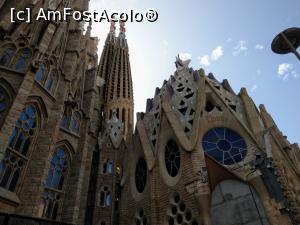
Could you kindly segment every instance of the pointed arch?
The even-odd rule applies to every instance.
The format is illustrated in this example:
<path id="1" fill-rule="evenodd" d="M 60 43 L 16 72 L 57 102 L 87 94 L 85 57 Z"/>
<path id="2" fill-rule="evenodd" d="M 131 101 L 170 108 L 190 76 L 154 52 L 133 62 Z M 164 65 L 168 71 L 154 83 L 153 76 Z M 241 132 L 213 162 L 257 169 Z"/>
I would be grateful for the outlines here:
<path id="1" fill-rule="evenodd" d="M 72 161 L 72 157 L 75 153 L 75 149 L 71 143 L 66 139 L 59 141 L 55 144 L 55 148 L 64 147 L 67 149 L 70 157 L 70 161 Z"/>
<path id="2" fill-rule="evenodd" d="M 42 97 L 38 96 L 29 96 L 27 100 L 27 102 L 33 104 L 38 108 L 38 112 L 40 117 L 43 118 L 47 119 L 49 115 L 49 113 L 46 105 Z"/>
<path id="3" fill-rule="evenodd" d="M 56 89 L 59 77 L 58 78 L 58 73 L 57 69 L 52 69 L 49 73 L 47 79 L 45 83 L 45 86 L 46 90 L 52 94 L 54 94 Z"/>
<path id="4" fill-rule="evenodd" d="M 32 57 L 32 51 L 28 48 L 25 47 L 18 50 L 15 57 L 13 61 L 13 68 L 17 71 L 21 72 L 25 72 L 27 69 L 29 65 L 30 58 Z"/>
<path id="5" fill-rule="evenodd" d="M 10 43 L 5 43 L 7 44 L 2 45 L 0 49 L 0 66 L 2 66 L 9 67 L 11 64 L 13 58 L 16 53 L 17 48 L 16 47 L 14 44 Z"/>
<path id="6" fill-rule="evenodd" d="M 0 163 L 0 186 L 11 191 L 15 191 L 16 188 L 23 169 L 26 165 L 29 159 L 30 153 L 37 139 L 38 132 L 41 126 L 40 123 L 41 119 L 40 116 L 39 109 L 36 104 L 27 102 L 24 108 L 20 114 L 16 122 L 12 132 L 10 136 L 6 150 L 4 159 Z"/>
<path id="7" fill-rule="evenodd" d="M 72 158 L 72 154 L 74 153 L 74 149 L 68 140 L 63 140 L 56 143 L 54 149 L 50 154 L 50 164 L 45 182 L 44 191 L 41 196 L 41 202 L 39 211 L 41 212 L 41 216 L 46 218 L 55 220 L 63 202 L 63 199 L 65 192 L 70 171 Z"/>
<path id="8" fill-rule="evenodd" d="M 15 93 L 14 89 L 12 87 L 4 78 L 0 78 L 0 127 L 2 126 L 5 120 L 7 114 L 14 99 Z"/>

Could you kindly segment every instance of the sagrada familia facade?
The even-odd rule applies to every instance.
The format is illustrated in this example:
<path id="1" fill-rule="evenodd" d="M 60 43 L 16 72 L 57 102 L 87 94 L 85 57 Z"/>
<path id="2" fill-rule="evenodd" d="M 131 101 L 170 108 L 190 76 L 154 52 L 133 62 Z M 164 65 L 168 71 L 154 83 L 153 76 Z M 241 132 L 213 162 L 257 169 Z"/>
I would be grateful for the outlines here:
<path id="1" fill-rule="evenodd" d="M 256 107 L 244 87 L 236 94 L 227 80 L 219 81 L 211 74 L 206 74 L 203 69 L 195 70 L 189 67 L 189 61 L 176 58 L 174 74 L 157 89 L 153 98 L 147 100 L 145 112 L 137 113 L 135 126 L 132 81 L 128 46 L 123 22 L 116 34 L 116 25 L 112 22 L 99 63 L 97 55 L 98 38 L 91 36 L 91 23 L 84 33 L 82 24 L 71 20 L 62 22 L 48 21 L 10 23 L 10 8 L 22 9 L 29 7 L 36 13 L 40 7 L 60 10 L 67 6 L 77 10 L 88 10 L 88 0 L 0 0 L 0 225 L 68 224 L 83 225 L 300 225 L 300 150 L 297 144 L 291 144 L 281 132 L 263 105 Z"/>

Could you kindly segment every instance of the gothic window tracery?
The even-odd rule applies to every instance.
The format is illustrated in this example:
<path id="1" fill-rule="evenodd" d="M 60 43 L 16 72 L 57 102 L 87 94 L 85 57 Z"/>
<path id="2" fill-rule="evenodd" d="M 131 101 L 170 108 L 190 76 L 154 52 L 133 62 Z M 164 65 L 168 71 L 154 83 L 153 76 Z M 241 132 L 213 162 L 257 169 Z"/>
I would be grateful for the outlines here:
<path id="1" fill-rule="evenodd" d="M 46 90 L 51 93 L 53 93 L 56 85 L 57 79 L 57 75 L 55 71 L 51 71 L 46 81 L 45 86 Z"/>
<path id="2" fill-rule="evenodd" d="M 46 72 L 45 69 L 46 71 L 45 64 L 43 63 L 41 63 L 35 77 L 35 80 L 39 81 L 41 83 L 44 79 L 46 74 L 44 73 Z"/>
<path id="3" fill-rule="evenodd" d="M 27 155 L 30 145 L 33 141 L 36 133 L 37 125 L 37 113 L 36 108 L 31 105 L 27 105 L 21 113 L 19 118 L 16 123 L 16 125 L 9 139 L 8 146 L 4 159 L 0 163 L 0 186 L 5 188 L 11 191 L 15 190 L 18 180 L 21 174 L 21 171 L 27 162 L 28 160 Z"/>
<path id="4" fill-rule="evenodd" d="M 238 133 L 228 128 L 218 127 L 210 130 L 205 134 L 202 141 L 202 145 L 204 150 L 207 154 L 215 159 L 219 162 L 226 165 L 230 165 L 239 162 L 243 160 L 247 153 L 247 146 L 245 141 Z"/>
<path id="5" fill-rule="evenodd" d="M 4 121 L 8 111 L 9 107 L 11 103 L 11 99 L 7 91 L 1 86 L 0 87 L 0 126 L 2 125 Z"/>
<path id="6" fill-rule="evenodd" d="M 135 173 L 135 181 L 136 187 L 138 192 L 141 193 L 144 191 L 146 185 L 147 177 L 147 168 L 146 161 L 142 158 L 140 158 L 137 163 Z"/>
<path id="7" fill-rule="evenodd" d="M 27 48 L 23 48 L 22 50 L 21 48 L 17 54 L 17 57 L 14 64 L 14 69 L 17 71 L 21 72 L 25 72 L 28 67 L 29 61 L 29 60 L 31 57 L 31 51 Z"/>
<path id="8" fill-rule="evenodd" d="M 40 207 L 39 211 L 41 216 L 46 218 L 55 220 L 59 209 L 64 192 L 63 193 L 64 188 L 64 184 L 66 180 L 69 167 L 69 158 L 66 149 L 62 147 L 56 150 L 53 155 L 50 162 L 50 166 L 47 177 L 45 183 L 44 192 L 42 193 Z"/>
<path id="9" fill-rule="evenodd" d="M 9 67 L 11 63 L 13 57 L 16 51 L 16 47 L 12 45 L 9 45 L 4 47 L 2 53 L 1 51 L 0 60 L 0 65 L 2 66 Z"/>
<path id="10" fill-rule="evenodd" d="M 170 139 L 167 143 L 165 147 L 165 164 L 168 174 L 172 177 L 178 176 L 176 175 L 178 174 L 180 167 L 180 152 L 178 146 L 174 140 L 172 139 Z"/>
<path id="11" fill-rule="evenodd" d="M 65 110 L 60 123 L 60 127 L 68 130 L 74 133 L 78 133 L 79 132 L 80 124 L 80 115 L 78 111 L 74 110 L 72 110 L 68 105 L 65 109 Z"/>
<path id="12" fill-rule="evenodd" d="M 35 80 L 39 82 L 49 93 L 53 95 L 56 88 L 56 86 L 58 82 L 58 74 L 56 69 L 50 67 L 49 62 L 46 61 L 44 64 L 44 62 L 40 64 L 35 76 Z"/>

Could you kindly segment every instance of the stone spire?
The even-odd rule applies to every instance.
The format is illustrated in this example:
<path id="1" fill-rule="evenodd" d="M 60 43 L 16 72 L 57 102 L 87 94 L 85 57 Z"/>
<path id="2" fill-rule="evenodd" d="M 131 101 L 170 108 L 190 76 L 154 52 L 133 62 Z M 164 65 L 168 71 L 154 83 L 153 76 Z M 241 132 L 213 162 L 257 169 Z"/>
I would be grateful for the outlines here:
<path id="1" fill-rule="evenodd" d="M 117 111 L 116 112 L 117 117 L 124 123 L 124 137 L 132 133 L 133 115 L 133 99 L 132 82 L 130 65 L 128 48 L 127 41 L 125 37 L 125 26 L 124 22 L 120 22 L 120 32 L 119 37 L 115 38 L 115 25 L 112 21 L 110 32 L 108 35 L 101 58 L 99 67 L 98 71 L 100 76 L 105 79 L 106 84 L 103 90 L 104 100 L 104 111 L 105 119 L 110 119 L 113 111 Z"/>

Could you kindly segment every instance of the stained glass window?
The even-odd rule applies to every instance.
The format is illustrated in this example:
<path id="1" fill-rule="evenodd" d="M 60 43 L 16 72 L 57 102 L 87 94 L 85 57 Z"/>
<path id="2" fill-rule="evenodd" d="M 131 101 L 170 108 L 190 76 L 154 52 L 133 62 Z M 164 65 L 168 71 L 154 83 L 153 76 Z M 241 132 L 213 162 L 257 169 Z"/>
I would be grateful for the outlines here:
<path id="1" fill-rule="evenodd" d="M 48 187 L 60 190 L 62 189 L 64 180 L 66 175 L 67 169 L 68 168 L 67 157 L 64 149 L 63 148 L 59 148 L 54 154 L 51 160 L 50 168 L 48 172 L 48 175 L 46 181 L 46 187 Z"/>
<path id="2" fill-rule="evenodd" d="M 53 77 L 51 74 L 50 76 L 47 80 L 45 85 L 46 91 L 47 89 L 50 93 L 51 92 L 53 83 Z"/>
<path id="3" fill-rule="evenodd" d="M 1 161 L 0 172 L 0 186 L 10 190 L 10 191 L 14 191 L 21 173 L 22 168 L 27 161 L 26 156 L 35 133 L 36 125 L 37 121 L 36 120 L 36 110 L 33 106 L 29 105 L 22 111 L 19 118 L 16 123 L 16 125 L 9 139 L 8 146 L 4 159 Z"/>
<path id="4" fill-rule="evenodd" d="M 35 79 L 36 80 L 40 82 L 42 82 L 44 78 L 45 72 L 45 65 L 43 64 L 42 63 L 39 67 L 39 68 L 36 74 Z"/>
<path id="5" fill-rule="evenodd" d="M 218 127 L 219 128 L 214 128 L 208 131 L 204 136 L 202 141 L 202 145 L 205 152 L 207 154 L 215 159 L 219 162 L 226 165 L 230 165 L 238 162 L 243 160 L 247 153 L 247 146 L 244 140 L 239 134 L 232 130 L 228 128 Z"/>
<path id="6" fill-rule="evenodd" d="M 10 97 L 5 89 L 0 86 L 0 127 L 4 121 L 6 114 L 7 116 L 8 109 L 10 105 L 11 101 Z"/>
<path id="7" fill-rule="evenodd" d="M 165 162 L 166 168 L 170 176 L 174 177 L 177 175 L 180 168 L 180 152 L 178 147 L 176 143 L 173 139 L 170 139 L 167 144 L 165 148 Z"/>
<path id="8" fill-rule="evenodd" d="M 27 69 L 28 65 L 28 61 L 31 56 L 31 53 L 29 49 L 26 48 L 21 50 L 22 51 L 19 56 L 15 64 L 15 70 L 22 72 L 23 72 Z"/>
<path id="9" fill-rule="evenodd" d="M 136 168 L 135 175 L 135 179 L 136 187 L 139 193 L 142 193 L 144 190 L 146 185 L 147 177 L 147 166 L 145 160 L 142 158 L 140 158 L 137 163 Z"/>
<path id="10" fill-rule="evenodd" d="M 42 193 L 42 197 L 39 211 L 42 217 L 43 217 L 55 220 L 61 203 L 63 192 L 62 192 L 64 183 L 66 179 L 68 168 L 68 159 L 67 154 L 64 148 L 58 148 L 53 155 L 50 162 L 50 166 L 46 180 L 44 193 Z"/>
<path id="11" fill-rule="evenodd" d="M 9 66 L 12 59 L 15 53 L 16 49 L 16 48 L 12 46 L 8 46 L 10 47 L 7 47 L 1 55 L 0 58 L 0 65 L 5 66 Z"/>
<path id="12" fill-rule="evenodd" d="M 68 124 L 68 114 L 67 110 L 65 110 L 63 116 L 61 120 L 61 122 L 60 126 L 63 128 L 67 128 Z"/>
<path id="13" fill-rule="evenodd" d="M 78 132 L 79 124 L 79 118 L 77 114 L 75 113 L 73 113 L 71 120 L 70 129 L 71 131 L 76 133 Z"/>

